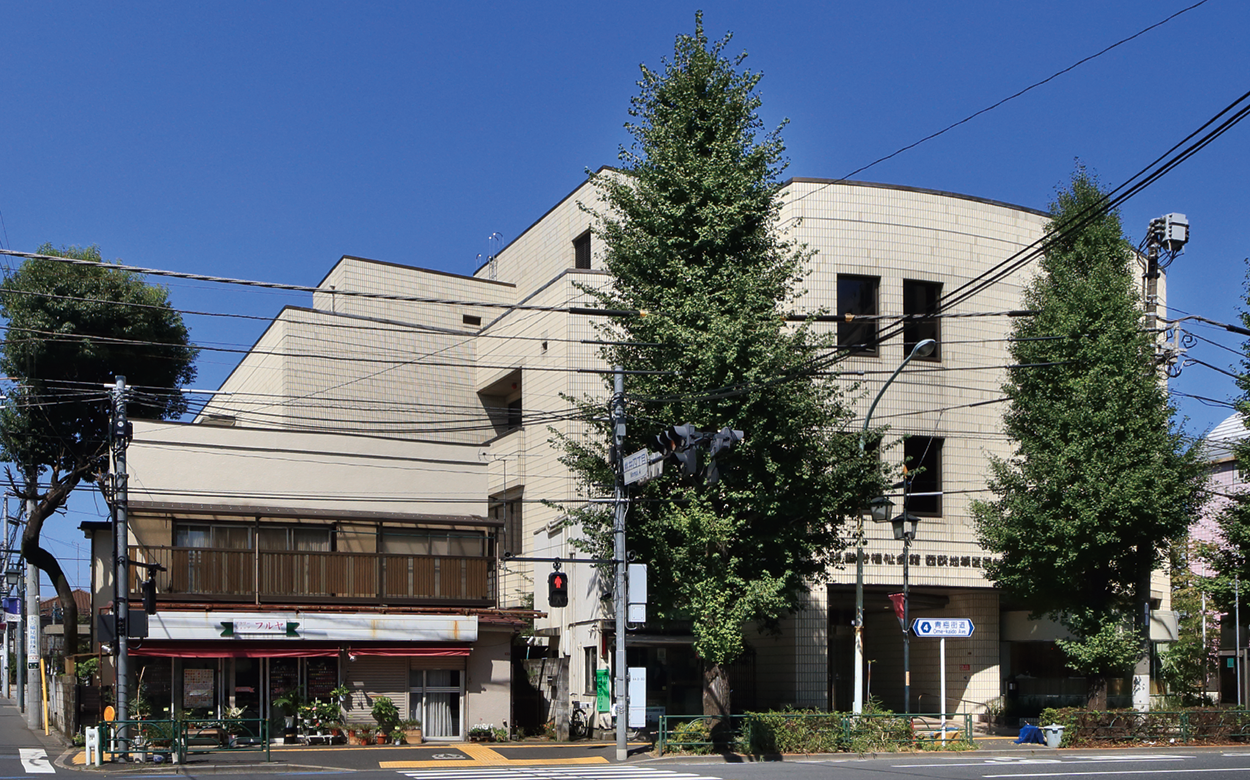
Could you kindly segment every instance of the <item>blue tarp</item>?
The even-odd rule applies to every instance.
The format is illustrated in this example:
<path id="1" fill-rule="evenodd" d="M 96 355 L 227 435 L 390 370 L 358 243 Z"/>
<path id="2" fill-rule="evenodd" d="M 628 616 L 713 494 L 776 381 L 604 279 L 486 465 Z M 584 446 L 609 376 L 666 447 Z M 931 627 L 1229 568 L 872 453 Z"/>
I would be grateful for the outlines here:
<path id="1" fill-rule="evenodd" d="M 1045 736 L 1039 727 L 1032 725 L 1026 725 L 1021 727 L 1018 738 L 1014 741 L 1017 744 L 1033 743 L 1045 745 L 1046 741 Z"/>

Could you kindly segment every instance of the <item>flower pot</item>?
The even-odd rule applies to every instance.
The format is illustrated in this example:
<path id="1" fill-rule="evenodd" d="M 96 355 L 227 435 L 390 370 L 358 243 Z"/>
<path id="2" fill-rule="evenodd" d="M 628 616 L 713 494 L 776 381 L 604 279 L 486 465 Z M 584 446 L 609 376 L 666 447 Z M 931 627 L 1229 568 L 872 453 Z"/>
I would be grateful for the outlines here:
<path id="1" fill-rule="evenodd" d="M 406 742 L 410 744 L 419 744 L 423 742 L 423 734 L 422 729 L 406 729 L 404 732 Z"/>
<path id="2" fill-rule="evenodd" d="M 376 744 L 381 745 L 387 744 L 387 736 L 384 734 L 379 734 L 375 736 Z"/>

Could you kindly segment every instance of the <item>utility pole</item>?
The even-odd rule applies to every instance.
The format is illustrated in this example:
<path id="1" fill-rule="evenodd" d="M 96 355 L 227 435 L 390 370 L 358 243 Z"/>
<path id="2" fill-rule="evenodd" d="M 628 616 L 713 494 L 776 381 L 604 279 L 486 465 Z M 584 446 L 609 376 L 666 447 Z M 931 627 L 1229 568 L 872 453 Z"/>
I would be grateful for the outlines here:
<path id="1" fill-rule="evenodd" d="M 113 456 L 113 497 L 115 572 L 114 581 L 115 655 L 115 704 L 117 721 L 124 723 L 128 718 L 129 693 L 128 688 L 129 673 L 128 640 L 129 624 L 128 615 L 129 575 L 127 510 L 128 506 L 126 452 L 130 428 L 126 412 L 127 390 L 124 376 L 118 376 L 113 391 L 113 416 L 110 439 Z"/>
<path id="2" fill-rule="evenodd" d="M 26 565 L 26 659 L 27 707 L 25 712 L 27 725 L 34 731 L 42 728 L 42 709 L 36 701 L 42 689 L 40 674 L 41 638 L 40 570 L 27 560 Z M 27 518 L 32 517 L 35 510 L 35 500 L 33 496 L 27 498 Z M 36 480 L 32 478 L 28 482 L 29 489 L 33 490 Z"/>
<path id="3" fill-rule="evenodd" d="M 1187 243 L 1189 224 L 1185 214 L 1171 213 L 1150 221 L 1145 239 L 1146 257 L 1144 301 L 1145 327 L 1152 344 L 1158 351 L 1159 338 L 1155 331 L 1157 326 L 1158 284 L 1162 269 L 1167 268 Z M 1149 543 L 1142 543 L 1137 550 L 1137 574 L 1134 599 L 1137 610 L 1137 626 L 1139 634 L 1139 653 L 1135 666 L 1132 687 L 1132 706 L 1138 712 L 1148 712 L 1150 708 L 1151 665 L 1153 646 L 1150 635 L 1152 601 L 1151 583 L 1153 571 L 1153 546 Z"/>
<path id="4" fill-rule="evenodd" d="M 2 517 L 2 533 L 0 541 L 4 546 L 3 553 L 3 569 L 4 583 L 3 592 L 5 599 L 5 614 L 3 654 L 0 658 L 0 674 L 3 678 L 3 694 L 6 699 L 11 697 L 11 688 L 9 676 L 10 626 L 8 618 L 9 592 L 11 585 L 8 579 L 9 561 L 11 550 L 9 546 L 8 492 L 4 492 L 0 497 L 3 505 L 0 509 L 0 517 Z"/>
<path id="5" fill-rule="evenodd" d="M 616 758 L 619 763 L 627 760 L 628 678 L 625 637 L 627 609 L 626 580 L 626 549 L 625 522 L 627 510 L 627 490 L 624 480 L 624 440 L 626 432 L 624 394 L 624 368 L 614 365 L 614 390 L 612 412 L 613 438 L 612 444 L 615 469 L 614 507 L 615 613 L 616 651 Z"/>

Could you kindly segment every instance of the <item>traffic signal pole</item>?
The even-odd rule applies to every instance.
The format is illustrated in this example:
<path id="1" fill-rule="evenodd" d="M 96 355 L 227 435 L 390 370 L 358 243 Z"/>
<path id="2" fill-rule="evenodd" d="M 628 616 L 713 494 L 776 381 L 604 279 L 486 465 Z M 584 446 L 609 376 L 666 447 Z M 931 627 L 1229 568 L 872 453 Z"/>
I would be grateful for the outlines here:
<path id="1" fill-rule="evenodd" d="M 619 763 L 627 760 L 628 687 L 625 640 L 627 607 L 626 586 L 626 558 L 625 521 L 627 509 L 627 494 L 624 479 L 624 440 L 626 429 L 624 399 L 624 375 L 622 366 L 613 366 L 614 374 L 614 391 L 612 411 L 613 438 L 612 443 L 615 467 L 614 510 L 615 608 L 616 656 L 616 758 Z"/>
<path id="2" fill-rule="evenodd" d="M 116 719 L 123 723 L 128 719 L 130 663 L 128 648 L 129 619 L 130 565 L 128 555 L 128 500 L 126 454 L 129 432 L 126 403 L 128 394 L 124 376 L 118 376 L 113 391 L 114 410 L 112 436 L 114 492 L 113 496 L 115 573 L 114 582 L 115 654 L 115 697 Z M 117 736 L 124 740 L 128 736 L 124 731 Z"/>

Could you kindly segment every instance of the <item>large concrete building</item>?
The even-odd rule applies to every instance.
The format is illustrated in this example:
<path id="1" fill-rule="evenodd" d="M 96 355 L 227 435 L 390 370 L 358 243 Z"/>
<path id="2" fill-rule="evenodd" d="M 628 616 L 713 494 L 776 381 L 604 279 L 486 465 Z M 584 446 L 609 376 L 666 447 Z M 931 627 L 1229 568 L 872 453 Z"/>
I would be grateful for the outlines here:
<path id="1" fill-rule="evenodd" d="M 421 258 L 392 258 L 406 264 L 343 256 L 321 282 L 309 308 L 285 308 L 205 408 L 198 421 L 240 429 L 355 434 L 471 450 L 484 475 L 478 485 L 456 478 L 388 482 L 376 488 L 395 512 L 416 512 L 404 502 L 478 506 L 498 530 L 498 554 L 567 558 L 574 554 L 562 508 L 586 500 L 551 442 L 554 433 L 580 435 L 568 398 L 608 396 L 592 318 L 573 310 L 590 302 L 584 288 L 611 285 L 585 205 L 598 200 L 592 184 L 582 184 L 469 277 L 420 268 Z M 925 465 L 924 497 L 910 507 L 922 520 L 911 550 L 912 615 L 970 618 L 977 628 L 969 639 L 949 640 L 946 703 L 937 701 L 941 680 L 936 640 L 911 640 L 911 711 L 980 711 L 997 701 L 1011 677 L 1027 696 L 1059 697 L 1077 686 L 1055 663 L 1052 631 L 1004 601 L 983 575 L 987 553 L 975 541 L 969 502 L 986 496 L 987 460 L 1010 454 L 999 420 L 1010 320 L 1034 266 L 1022 268 L 899 338 L 877 341 L 878 324 L 925 308 L 986 274 L 1041 239 L 1048 217 L 1033 209 L 952 193 L 842 181 L 792 179 L 783 186 L 779 231 L 815 250 L 796 311 L 856 315 L 835 326 L 843 343 L 869 344 L 839 366 L 861 413 L 918 338 L 935 337 L 940 345 L 932 357 L 914 361 L 883 397 L 872 421 L 889 427 L 887 456 Z M 735 704 L 850 709 L 855 567 L 850 557 L 809 589 L 804 610 L 785 621 L 781 636 L 750 635 L 751 652 L 735 672 Z M 529 652 L 547 655 L 555 672 L 535 682 L 560 703 L 595 704 L 595 670 L 608 667 L 613 643 L 607 589 L 588 566 L 575 568 L 569 606 L 555 609 L 546 604 L 548 564 L 498 562 L 497 607 L 540 610 Z M 903 708 L 902 638 L 887 595 L 900 590 L 902 547 L 886 526 L 868 524 L 865 641 L 872 695 L 896 710 Z M 700 673 L 681 628 L 646 625 L 630 633 L 629 665 L 648 667 L 647 705 L 674 714 L 699 712 Z M 310 478 L 305 489 L 335 493 L 333 477 Z M 1162 610 L 1168 609 L 1167 583 L 1159 577 L 1154 594 Z"/>

